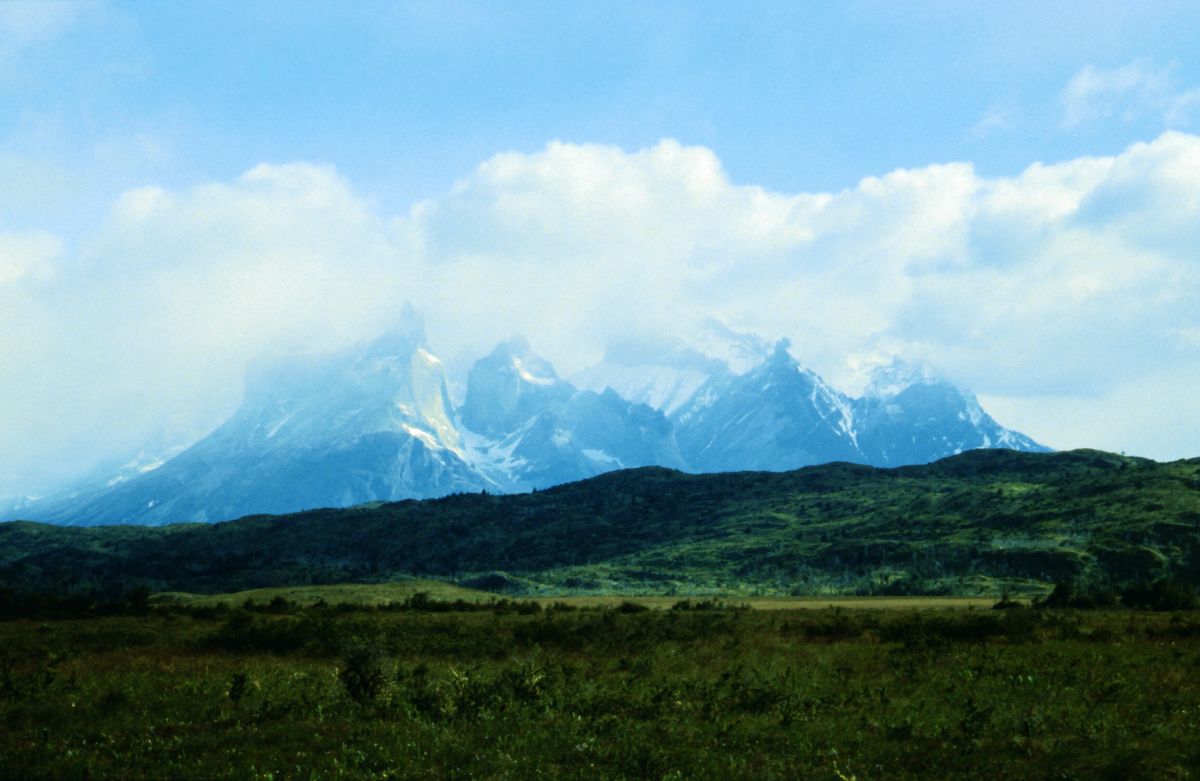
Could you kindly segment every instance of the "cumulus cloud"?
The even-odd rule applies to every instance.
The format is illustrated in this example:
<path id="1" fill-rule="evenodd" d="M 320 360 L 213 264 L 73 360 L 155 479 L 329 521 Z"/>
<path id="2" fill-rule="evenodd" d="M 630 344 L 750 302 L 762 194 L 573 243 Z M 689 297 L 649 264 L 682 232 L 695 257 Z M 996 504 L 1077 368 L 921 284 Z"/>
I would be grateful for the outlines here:
<path id="1" fill-rule="evenodd" d="M 1179 86 L 1171 68 L 1157 68 L 1149 60 L 1139 59 L 1117 67 L 1103 68 L 1087 65 L 1073 75 L 1062 92 L 1063 126 L 1072 128 L 1098 120 L 1114 118 L 1129 123 L 1145 116 L 1159 117 L 1166 127 L 1186 128 L 1193 119 L 1195 110 L 1200 107 L 1200 88 L 1186 88 Z"/>
<path id="2" fill-rule="evenodd" d="M 1200 398 L 1178 387 L 1200 371 L 1200 137 L 1171 132 L 1116 155 L 1034 165 L 1014 177 L 985 178 L 965 162 L 894 171 L 836 193 L 780 193 L 732 182 L 711 150 L 668 141 L 634 152 L 598 145 L 554 143 L 533 154 L 505 153 L 486 161 L 447 193 L 393 217 L 381 214 L 332 168 L 304 164 L 257 166 L 236 179 L 179 190 L 146 187 L 126 192 L 113 204 L 104 230 L 69 249 L 46 235 L 0 236 L 0 346 L 4 351 L 0 428 L 9 485 L 46 480 L 99 452 L 133 446 L 175 412 L 214 422 L 237 406 L 244 364 L 260 352 L 281 346 L 331 349 L 382 331 L 407 299 L 426 311 L 433 348 L 447 357 L 481 355 L 499 338 L 521 331 L 566 374 L 598 358 L 608 340 L 631 335 L 686 336 L 695 322 L 711 315 L 769 338 L 791 337 L 795 353 L 817 370 L 848 386 L 857 368 L 884 354 L 923 360 L 999 405 L 1000 419 L 1056 446 L 1098 445 L 1161 457 L 1184 456 L 1199 432 L 1178 433 L 1200 417 Z"/>
<path id="3" fill-rule="evenodd" d="M 27 236 L 0 240 L 0 267 L 9 284 L 0 284 L 0 343 L 4 357 L 0 372 L 0 459 L 10 471 L 8 491 L 35 491 L 102 456 L 111 456 L 153 437 L 166 419 L 183 412 L 205 425 L 217 421 L 238 403 L 245 362 L 265 350 L 333 347 L 387 326 L 407 292 L 395 261 L 395 243 L 385 222 L 332 169 L 308 165 L 259 166 L 232 182 L 208 184 L 177 192 L 148 187 L 124 193 L 113 206 L 105 229 L 73 252 L 56 258 L 57 242 L 49 236 Z M 44 278 L 53 259 L 53 277 Z"/>
<path id="4" fill-rule="evenodd" d="M 613 148 L 555 144 L 534 155 L 502 155 L 486 163 L 445 198 L 418 206 L 398 226 L 421 246 L 445 305 L 457 302 L 475 315 L 459 322 L 525 331 L 568 368 L 599 352 L 599 342 L 625 331 L 685 332 L 700 315 L 716 315 L 771 337 L 789 335 L 806 362 L 848 381 L 847 358 L 883 351 L 932 361 L 970 385 L 1019 394 L 1098 392 L 1131 374 L 1154 370 L 1183 358 L 1184 340 L 1169 335 L 1198 320 L 1190 303 L 1200 291 L 1196 284 L 1198 138 L 1170 132 L 1152 143 L 1135 145 L 1119 156 L 1033 166 L 1015 177 L 985 179 L 966 164 L 933 166 L 872 177 L 841 193 L 782 194 L 730 183 L 712 153 L 668 142 L 630 155 Z"/>

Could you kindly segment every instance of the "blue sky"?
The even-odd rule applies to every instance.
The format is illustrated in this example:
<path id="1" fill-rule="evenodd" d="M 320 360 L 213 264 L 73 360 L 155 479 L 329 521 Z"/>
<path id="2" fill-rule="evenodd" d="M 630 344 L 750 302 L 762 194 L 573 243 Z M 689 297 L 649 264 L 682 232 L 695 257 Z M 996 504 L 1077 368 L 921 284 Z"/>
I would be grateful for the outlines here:
<path id="1" fill-rule="evenodd" d="M 270 3 L 258 2 L 75 4 L 36 3 L 27 9 L 9 8 L 10 27 L 45 25 L 6 47 L 0 127 L 7 147 L 54 165 L 78 166 L 114 187 L 231 177 L 259 162 L 314 161 L 333 163 L 360 188 L 395 209 L 438 193 L 499 150 L 535 151 L 554 139 L 608 143 L 636 150 L 668 137 L 714 149 L 733 181 L 787 192 L 842 189 L 869 175 L 941 162 L 970 159 L 982 174 L 1013 174 L 1035 161 L 1057 161 L 1085 154 L 1112 154 L 1163 129 L 1161 112 L 1134 110 L 1064 128 L 1059 97 L 1068 81 L 1085 65 L 1113 68 L 1139 60 L 1183 88 L 1200 83 L 1194 33 L 1200 22 L 1196 3 L 559 3 Z M 155 147 L 128 166 L 98 159 L 97 148 L 139 140 Z M 1195 128 L 1195 115 L 1174 123 Z"/>
<path id="2" fill-rule="evenodd" d="M 890 353 L 926 362 L 976 390 L 1001 421 L 1059 447 L 1089 445 L 1165 458 L 1195 455 L 1200 409 L 1187 389 L 1200 378 L 1198 276 L 1196 145 L 1200 143 L 1200 5 L 1193 2 L 1083 3 L 733 3 L 9 2 L 0 3 L 0 306 L 0 449 L 0 494 L 51 482 L 103 451 L 134 447 L 172 419 L 216 420 L 236 404 L 244 362 L 273 344 L 366 337 L 407 297 L 428 312 L 433 342 L 452 360 L 518 329 L 565 370 L 581 368 L 623 324 L 668 332 L 705 313 L 792 341 L 801 359 L 852 386 L 856 366 Z M 658 298 L 614 303 L 622 289 L 657 289 Z"/>

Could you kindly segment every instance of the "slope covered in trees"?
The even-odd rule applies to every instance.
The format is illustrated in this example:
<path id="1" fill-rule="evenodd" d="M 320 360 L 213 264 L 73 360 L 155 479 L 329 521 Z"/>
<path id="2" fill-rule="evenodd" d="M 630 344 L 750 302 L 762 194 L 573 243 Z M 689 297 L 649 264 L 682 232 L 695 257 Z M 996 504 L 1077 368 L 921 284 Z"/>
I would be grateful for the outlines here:
<path id="1" fill-rule="evenodd" d="M 781 473 L 690 475 L 658 467 L 621 471 L 535 493 L 503 496 L 468 494 L 280 516 L 254 516 L 226 523 L 144 527 L 58 527 L 22 522 L 0 525 L 0 586 L 21 590 L 108 592 L 133 587 L 215 593 L 247 588 L 305 583 L 378 582 L 413 574 L 515 593 L 991 593 L 1042 590 L 1055 581 L 1105 587 L 1164 578 L 1195 580 L 1200 569 L 1200 458 L 1163 464 L 1090 450 L 1045 454 L 980 449 L 927 465 L 887 470 L 837 463 Z"/>

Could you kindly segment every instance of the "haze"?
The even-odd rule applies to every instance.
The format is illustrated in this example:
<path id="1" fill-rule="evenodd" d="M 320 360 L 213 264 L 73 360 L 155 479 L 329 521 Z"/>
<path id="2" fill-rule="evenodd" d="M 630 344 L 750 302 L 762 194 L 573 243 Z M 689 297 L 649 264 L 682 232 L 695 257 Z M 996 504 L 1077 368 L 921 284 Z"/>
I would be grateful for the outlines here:
<path id="1" fill-rule="evenodd" d="M 1194 3 L 817 4 L 593 3 L 4 3 L 0 4 L 0 496 L 37 493 L 157 440 L 200 435 L 237 408 L 245 363 L 268 350 L 329 350 L 371 337 L 392 323 L 407 300 L 425 313 L 432 348 L 459 374 L 500 339 L 519 332 L 565 376 L 590 365 L 613 339 L 681 337 L 710 317 L 769 339 L 790 337 L 794 354 L 832 381 L 853 390 L 864 366 L 891 354 L 924 363 L 976 392 L 997 420 L 1055 448 L 1094 447 L 1169 460 L 1200 452 L 1200 61 L 1194 42 L 1200 11 Z"/>

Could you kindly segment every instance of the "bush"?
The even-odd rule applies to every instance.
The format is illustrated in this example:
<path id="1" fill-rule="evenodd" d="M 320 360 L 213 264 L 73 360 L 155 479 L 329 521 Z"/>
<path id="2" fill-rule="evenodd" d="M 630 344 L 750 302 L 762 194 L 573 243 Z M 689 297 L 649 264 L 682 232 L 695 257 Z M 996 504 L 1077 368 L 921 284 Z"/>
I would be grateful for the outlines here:
<path id="1" fill-rule="evenodd" d="M 293 612 L 297 608 L 295 604 L 291 602 L 281 595 L 276 595 L 269 603 L 267 607 L 267 612 L 276 614 Z"/>
<path id="2" fill-rule="evenodd" d="M 1192 610 L 1200 608 L 1200 601 L 1194 588 L 1186 584 L 1161 579 L 1149 585 L 1135 584 L 1124 589 L 1121 595 L 1121 602 L 1129 607 L 1166 611 L 1175 610 Z"/>
<path id="3" fill-rule="evenodd" d="M 375 648 L 360 647 L 351 651 L 344 660 L 344 665 L 338 672 L 339 679 L 349 696 L 358 703 L 363 704 L 375 701 L 384 691 L 390 678 L 391 666 L 390 660 Z"/>
<path id="4" fill-rule="evenodd" d="M 690 599 L 685 599 L 677 602 L 672 605 L 671 610 L 676 611 L 702 611 L 726 609 L 728 606 L 724 603 L 715 599 L 710 598 L 698 601 L 693 601 Z"/>
<path id="5" fill-rule="evenodd" d="M 1094 589 L 1087 591 L 1079 591 L 1071 581 L 1062 581 L 1055 584 L 1054 588 L 1050 594 L 1041 599 L 1034 600 L 1033 606 L 1043 608 L 1062 608 L 1091 609 L 1115 607 L 1118 603 L 1118 597 L 1116 593 L 1110 590 Z"/>
<path id="6" fill-rule="evenodd" d="M 314 642 L 320 641 L 322 637 L 311 634 L 303 622 L 286 618 L 269 618 L 236 609 L 219 629 L 207 639 L 213 647 L 234 651 L 263 651 L 275 653 L 285 653 L 297 651 Z"/>

